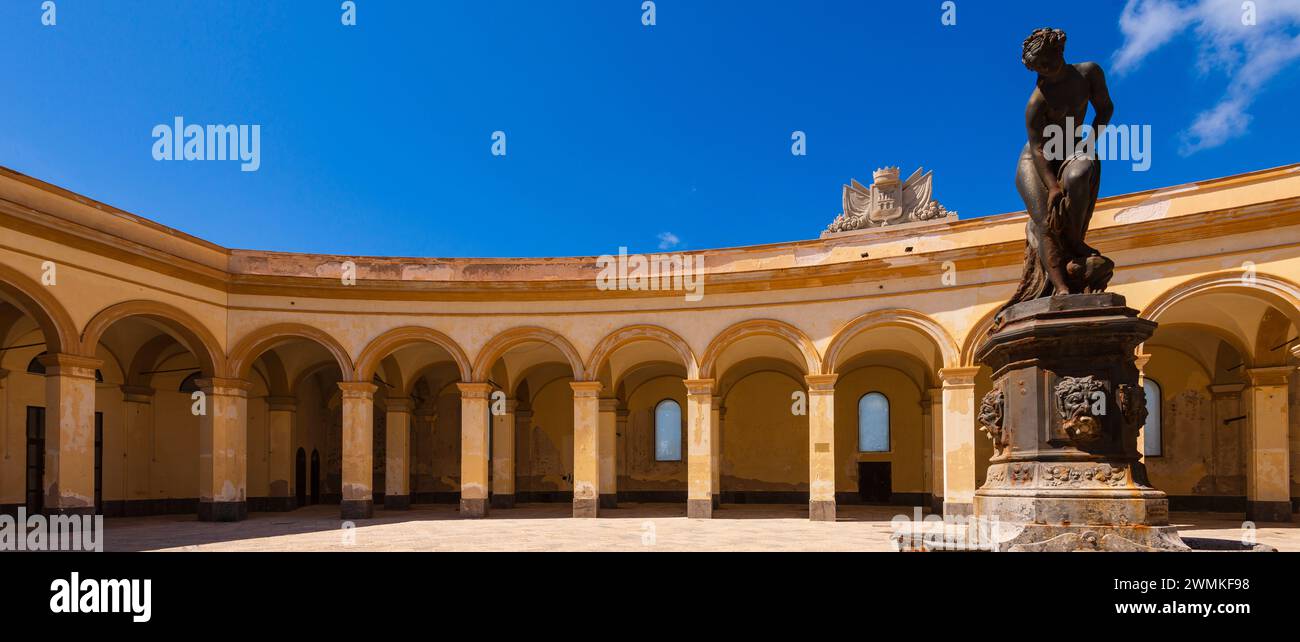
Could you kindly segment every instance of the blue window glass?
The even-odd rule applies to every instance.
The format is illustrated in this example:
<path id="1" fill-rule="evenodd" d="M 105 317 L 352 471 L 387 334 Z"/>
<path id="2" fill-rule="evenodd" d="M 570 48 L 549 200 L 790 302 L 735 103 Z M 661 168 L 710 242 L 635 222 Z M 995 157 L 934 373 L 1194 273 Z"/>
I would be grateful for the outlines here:
<path id="1" fill-rule="evenodd" d="M 1162 390 L 1158 383 L 1147 377 L 1144 381 L 1144 389 L 1146 401 L 1147 417 L 1143 431 L 1144 439 L 1144 456 L 1151 457 L 1162 456 Z"/>
<path id="2" fill-rule="evenodd" d="M 679 404 L 672 399 L 661 401 L 655 408 L 655 461 L 682 461 L 681 444 L 682 439 L 681 410 Z"/>
<path id="3" fill-rule="evenodd" d="M 890 431 L 889 402 L 886 396 L 878 392 L 872 392 L 863 396 L 858 402 L 859 440 L 859 452 L 890 452 Z"/>

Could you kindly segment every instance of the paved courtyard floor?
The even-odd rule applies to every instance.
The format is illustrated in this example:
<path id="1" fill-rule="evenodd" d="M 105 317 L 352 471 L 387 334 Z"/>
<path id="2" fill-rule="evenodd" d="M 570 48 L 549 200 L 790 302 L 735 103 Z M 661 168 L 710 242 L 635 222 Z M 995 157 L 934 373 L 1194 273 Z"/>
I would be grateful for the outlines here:
<path id="1" fill-rule="evenodd" d="M 568 504 L 525 504 L 514 509 L 493 511 L 486 520 L 463 520 L 453 505 L 421 505 L 406 511 L 375 510 L 375 518 L 346 524 L 339 519 L 337 506 L 317 505 L 286 513 L 252 513 L 247 521 L 232 523 L 201 523 L 193 516 L 167 516 L 105 519 L 105 551 L 693 551 L 889 551 L 890 519 L 911 510 L 904 507 L 874 506 L 840 506 L 836 523 L 809 522 L 805 507 L 796 505 L 724 505 L 711 520 L 687 520 L 682 504 L 624 504 L 619 509 L 604 510 L 600 519 L 571 519 Z M 1240 541 L 1243 535 L 1241 517 L 1230 514 L 1175 513 L 1170 517 L 1185 537 Z M 1287 551 L 1300 551 L 1300 524 L 1258 524 L 1255 529 L 1256 541 Z"/>

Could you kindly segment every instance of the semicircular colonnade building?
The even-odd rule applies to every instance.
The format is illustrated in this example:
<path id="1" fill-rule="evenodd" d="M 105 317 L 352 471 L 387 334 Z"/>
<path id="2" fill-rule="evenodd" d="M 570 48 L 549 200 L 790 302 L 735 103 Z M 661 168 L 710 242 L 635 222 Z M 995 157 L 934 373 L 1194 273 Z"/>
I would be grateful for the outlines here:
<path id="1" fill-rule="evenodd" d="M 528 259 L 434 259 L 331 256 L 227 249 L 15 172 L 0 169 L 0 504 L 4 511 L 130 515 L 196 513 L 205 520 L 238 520 L 251 511 L 281 511 L 312 503 L 337 503 L 348 519 L 417 503 L 456 502 L 465 517 L 477 517 L 524 502 L 572 502 L 574 516 L 592 516 L 621 502 L 678 502 L 691 517 L 708 517 L 729 503 L 807 503 L 812 519 L 834 519 L 837 503 L 928 505 L 950 514 L 968 514 L 993 450 L 976 419 L 991 373 L 973 360 L 976 348 L 1021 275 L 1026 216 L 1018 213 L 828 234 L 816 240 L 673 254 L 678 264 L 703 265 L 703 291 L 601 288 L 603 265 L 596 257 Z M 1152 409 L 1141 443 L 1152 482 L 1180 509 L 1236 511 L 1261 520 L 1291 519 L 1300 463 L 1300 395 L 1294 373 L 1300 360 L 1300 173 L 1298 165 L 1101 200 L 1088 241 L 1118 263 L 1111 288 L 1160 327 L 1138 354 Z"/>

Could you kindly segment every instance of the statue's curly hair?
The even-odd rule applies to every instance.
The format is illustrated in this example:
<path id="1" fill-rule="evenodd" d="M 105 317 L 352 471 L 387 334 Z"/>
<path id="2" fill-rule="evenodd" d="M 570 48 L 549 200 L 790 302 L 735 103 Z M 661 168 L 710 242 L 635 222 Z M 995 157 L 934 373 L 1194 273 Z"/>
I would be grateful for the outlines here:
<path id="1" fill-rule="evenodd" d="M 1048 27 L 1035 30 L 1023 43 L 1022 63 L 1031 70 L 1033 61 L 1044 54 L 1054 53 L 1063 56 L 1067 37 L 1064 31 Z"/>

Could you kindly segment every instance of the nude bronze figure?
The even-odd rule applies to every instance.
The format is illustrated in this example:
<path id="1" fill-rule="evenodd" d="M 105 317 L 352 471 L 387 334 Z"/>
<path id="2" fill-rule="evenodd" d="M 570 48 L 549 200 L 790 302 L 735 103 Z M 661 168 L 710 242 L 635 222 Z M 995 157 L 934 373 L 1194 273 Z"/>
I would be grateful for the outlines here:
<path id="1" fill-rule="evenodd" d="M 1024 41 L 1022 63 L 1038 77 L 1026 111 L 1027 141 L 1019 160 L 1015 182 L 1029 214 L 1024 272 L 1018 290 L 1004 308 L 1022 302 L 1053 295 L 1104 292 L 1113 272 L 1113 262 L 1084 242 L 1100 188 L 1101 164 L 1090 142 L 1099 140 L 1114 111 L 1101 66 L 1092 62 L 1067 64 L 1064 57 L 1066 33 L 1046 27 L 1035 31 Z M 1084 123 L 1090 103 L 1095 111 L 1092 134 L 1085 143 L 1077 124 Z M 1069 140 L 1050 140 L 1053 135 L 1063 135 Z M 1079 150 L 1066 156 L 1060 150 Z"/>

